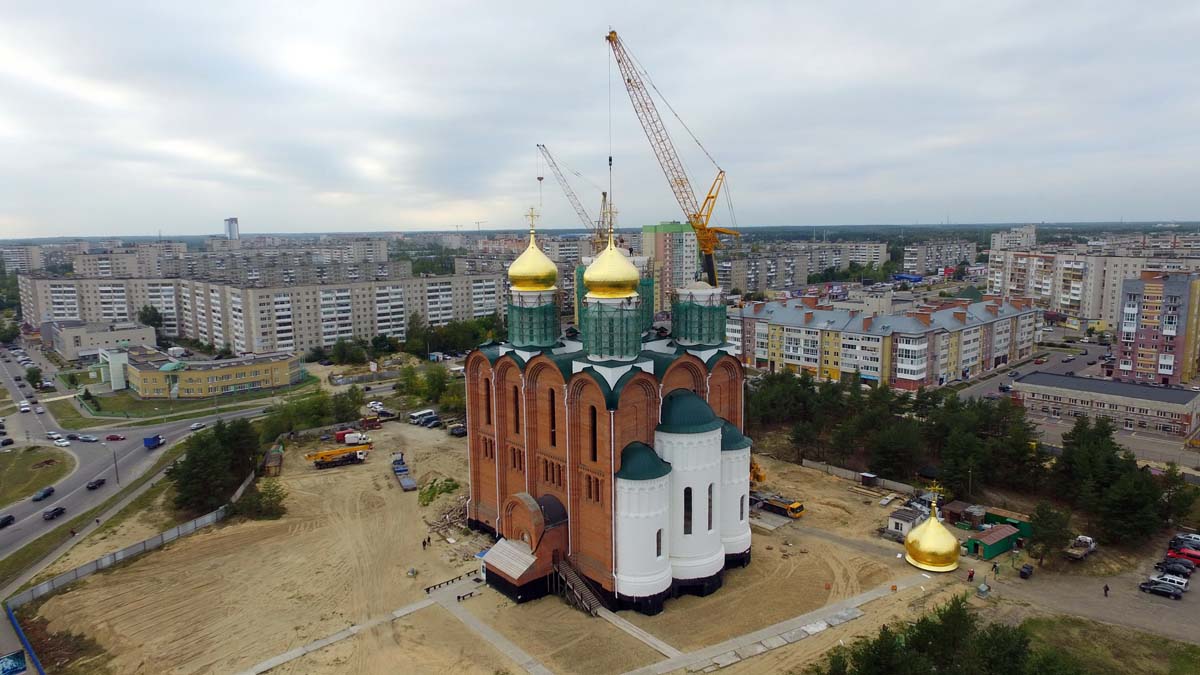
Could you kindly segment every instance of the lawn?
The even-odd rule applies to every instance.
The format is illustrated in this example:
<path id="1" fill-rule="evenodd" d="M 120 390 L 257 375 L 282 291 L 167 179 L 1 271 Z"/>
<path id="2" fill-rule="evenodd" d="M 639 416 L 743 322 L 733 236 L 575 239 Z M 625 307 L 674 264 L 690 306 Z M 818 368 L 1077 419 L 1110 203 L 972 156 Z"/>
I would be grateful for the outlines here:
<path id="1" fill-rule="evenodd" d="M 60 428 L 70 430 L 84 429 L 97 424 L 102 424 L 105 420 L 85 417 L 76 409 L 69 399 L 60 399 L 42 403 L 51 412 Z"/>
<path id="2" fill-rule="evenodd" d="M 4 506 L 29 497 L 40 488 L 53 484 L 69 474 L 75 466 L 75 460 L 70 454 L 51 447 L 33 446 L 0 454 L 0 506 Z M 48 465 L 35 466 L 48 461 L 53 463 Z"/>
<path id="3" fill-rule="evenodd" d="M 1031 635 L 1033 645 L 1056 648 L 1064 652 L 1074 662 L 1090 673 L 1111 673 L 1189 675 L 1200 674 L 1200 647 L 1121 627 L 1092 621 L 1077 617 L 1028 618 L 1021 624 Z"/>
<path id="4" fill-rule="evenodd" d="M 317 378 L 308 376 L 295 385 L 271 389 L 252 390 L 224 395 L 211 399 L 193 400 L 182 400 L 142 399 L 129 390 L 120 391 L 96 396 L 100 408 L 97 412 L 98 416 L 127 417 L 157 417 L 197 411 L 206 411 L 214 409 L 214 404 L 225 406 L 240 403 L 245 403 L 265 398 L 300 393 L 314 387 L 318 382 Z"/>

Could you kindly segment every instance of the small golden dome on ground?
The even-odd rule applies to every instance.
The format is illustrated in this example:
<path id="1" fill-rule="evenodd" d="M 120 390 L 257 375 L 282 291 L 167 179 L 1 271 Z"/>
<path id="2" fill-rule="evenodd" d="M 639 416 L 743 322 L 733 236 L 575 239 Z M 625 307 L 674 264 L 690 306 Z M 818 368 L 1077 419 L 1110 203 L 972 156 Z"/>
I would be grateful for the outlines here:
<path id="1" fill-rule="evenodd" d="M 937 518 L 936 507 L 930 517 L 909 532 L 905 540 L 905 559 L 911 564 L 923 570 L 934 572 L 947 572 L 957 569 L 960 547 L 958 539 Z"/>

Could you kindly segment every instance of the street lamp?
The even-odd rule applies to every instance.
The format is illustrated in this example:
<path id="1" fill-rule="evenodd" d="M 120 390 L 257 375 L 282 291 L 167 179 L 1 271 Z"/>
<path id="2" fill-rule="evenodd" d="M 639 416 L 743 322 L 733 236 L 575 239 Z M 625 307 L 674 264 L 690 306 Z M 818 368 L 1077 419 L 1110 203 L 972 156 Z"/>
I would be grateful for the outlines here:
<path id="1" fill-rule="evenodd" d="M 105 442 L 100 443 L 107 449 L 109 449 L 112 455 L 113 464 L 116 482 L 118 486 L 120 486 L 119 469 L 115 452 L 115 449 L 109 448 Z"/>

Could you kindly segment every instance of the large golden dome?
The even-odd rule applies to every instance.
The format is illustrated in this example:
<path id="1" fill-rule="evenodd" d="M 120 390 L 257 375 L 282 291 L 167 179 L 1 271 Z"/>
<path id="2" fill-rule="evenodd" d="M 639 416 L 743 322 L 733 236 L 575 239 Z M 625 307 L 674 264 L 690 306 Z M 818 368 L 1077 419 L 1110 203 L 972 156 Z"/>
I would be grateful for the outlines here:
<path id="1" fill-rule="evenodd" d="M 512 263 L 508 270 L 508 276 L 511 288 L 517 291 L 549 291 L 555 288 L 558 273 L 557 266 L 536 246 L 535 235 L 531 229 L 528 248 Z"/>
<path id="2" fill-rule="evenodd" d="M 911 564 L 923 570 L 934 572 L 947 572 L 957 569 L 960 547 L 958 539 L 937 518 L 936 509 L 931 516 L 908 533 L 905 540 L 905 559 Z"/>
<path id="3" fill-rule="evenodd" d="M 609 244 L 584 271 L 583 279 L 589 297 L 602 298 L 624 298 L 636 295 L 640 280 L 640 276 L 637 269 L 624 253 L 615 247 L 610 234 Z"/>

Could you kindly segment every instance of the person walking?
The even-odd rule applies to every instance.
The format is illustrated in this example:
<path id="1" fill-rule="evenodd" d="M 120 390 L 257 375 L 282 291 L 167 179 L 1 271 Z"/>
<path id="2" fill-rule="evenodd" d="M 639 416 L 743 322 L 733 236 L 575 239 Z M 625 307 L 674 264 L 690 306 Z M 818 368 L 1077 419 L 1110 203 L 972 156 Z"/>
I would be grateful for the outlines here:
<path id="1" fill-rule="evenodd" d="M 1106 583 L 1103 588 L 1104 596 L 1105 597 L 1107 598 L 1109 596 L 1109 592 L 1110 588 Z"/>
<path id="2" fill-rule="evenodd" d="M 973 582 L 973 579 L 975 574 L 975 570 L 972 568 L 968 570 L 968 575 L 967 579 L 969 583 Z"/>

